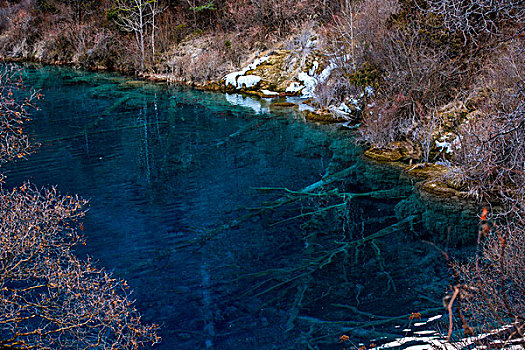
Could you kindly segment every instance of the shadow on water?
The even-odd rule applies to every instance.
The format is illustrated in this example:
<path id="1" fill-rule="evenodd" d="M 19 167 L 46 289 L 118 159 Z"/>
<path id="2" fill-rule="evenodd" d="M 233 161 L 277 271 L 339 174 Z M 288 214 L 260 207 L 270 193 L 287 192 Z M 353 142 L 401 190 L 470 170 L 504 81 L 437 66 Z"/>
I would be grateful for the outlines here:
<path id="1" fill-rule="evenodd" d="M 379 342 L 399 335 L 414 322 L 406 315 L 419 311 L 423 318 L 443 314 L 441 300 L 449 284 L 446 264 L 440 252 L 425 240 L 452 251 L 474 239 L 476 229 L 471 212 L 457 204 L 454 209 L 421 200 L 410 182 L 395 168 L 370 164 L 361 158 L 361 150 L 352 143 L 352 134 L 337 127 L 304 122 L 302 115 L 270 109 L 268 103 L 240 96 L 202 92 L 179 87 L 170 88 L 109 74 L 82 72 L 64 68 L 25 67 L 26 82 L 46 96 L 27 131 L 41 146 L 29 159 L 4 169 L 10 186 L 28 179 L 39 185 L 57 185 L 62 192 L 77 193 L 91 201 L 83 227 L 89 245 L 78 254 L 89 254 L 117 275 L 128 280 L 146 321 L 161 323 L 163 342 L 156 349 L 341 349 L 350 345 L 338 340 L 345 333 L 353 344 Z M 300 191 L 307 186 L 348 168 L 347 175 L 316 191 Z"/>

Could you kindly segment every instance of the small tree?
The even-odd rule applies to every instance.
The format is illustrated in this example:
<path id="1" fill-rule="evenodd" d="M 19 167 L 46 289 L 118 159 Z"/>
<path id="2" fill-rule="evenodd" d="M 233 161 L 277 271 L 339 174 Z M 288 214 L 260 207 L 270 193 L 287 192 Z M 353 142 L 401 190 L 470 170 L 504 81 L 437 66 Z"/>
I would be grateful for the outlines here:
<path id="1" fill-rule="evenodd" d="M 186 1 L 192 12 L 193 16 L 193 23 L 194 29 L 197 25 L 197 14 L 204 11 L 212 11 L 216 10 L 216 8 L 212 0 L 201 1 L 197 0 L 186 0 Z"/>
<path id="2" fill-rule="evenodd" d="M 84 225 L 79 221 L 84 215 L 86 201 L 74 196 L 65 196 L 58 194 L 55 188 L 40 190 L 29 184 L 24 184 L 9 191 L 0 186 L 0 348 L 7 349 L 137 349 L 160 340 L 156 333 L 157 325 L 142 325 L 140 315 L 134 307 L 126 282 L 113 277 L 102 269 L 95 267 L 91 260 L 81 261 L 72 252 L 76 245 L 85 243 L 80 233 Z M 31 105 L 32 96 L 40 96 L 31 92 L 30 97 L 19 102 L 17 95 L 23 87 L 21 80 L 17 79 L 17 69 L 12 66 L 2 66 L 0 70 L 0 127 L 2 138 L 1 143 L 0 164 L 27 154 L 29 147 L 28 138 L 23 133 L 21 126 L 28 116 L 27 107 Z"/>
<path id="3" fill-rule="evenodd" d="M 143 71 L 145 67 L 145 42 L 148 31 L 148 27 L 152 25 L 152 45 L 154 45 L 154 34 L 155 16 L 160 12 L 156 4 L 157 0 L 115 0 L 114 8 L 115 14 L 115 19 L 118 26 L 123 30 L 134 34 L 136 44 L 140 52 L 140 60 L 141 70 Z"/>
<path id="4" fill-rule="evenodd" d="M 507 215 L 503 217 L 495 215 L 491 223 L 487 220 L 488 210 L 484 209 L 481 217 L 478 241 L 478 250 L 475 258 L 465 263 L 455 263 L 453 267 L 459 283 L 453 288 L 454 292 L 450 300 L 445 299 L 449 313 L 449 326 L 448 337 L 450 341 L 453 331 L 452 306 L 456 308 L 465 335 L 475 335 L 467 342 L 473 342 L 488 348 L 504 348 L 512 344 L 524 344 L 525 320 L 525 222 L 513 215 Z M 464 345 L 460 340 L 459 345 Z"/>

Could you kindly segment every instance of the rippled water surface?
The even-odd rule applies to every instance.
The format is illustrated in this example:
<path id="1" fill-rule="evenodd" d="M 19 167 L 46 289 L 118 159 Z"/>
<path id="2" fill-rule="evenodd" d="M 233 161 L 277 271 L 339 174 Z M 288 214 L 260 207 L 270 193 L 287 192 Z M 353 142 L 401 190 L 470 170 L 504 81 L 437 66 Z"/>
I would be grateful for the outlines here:
<path id="1" fill-rule="evenodd" d="M 77 193 L 91 201 L 83 227 L 89 245 L 78 254 L 89 254 L 118 276 L 128 280 L 145 321 L 161 323 L 163 342 L 155 349 L 341 349 L 351 344 L 340 343 L 339 336 L 347 334 L 352 344 L 380 342 L 382 338 L 405 334 L 401 331 L 414 325 L 406 315 L 421 311 L 423 319 L 440 314 L 440 299 L 447 288 L 447 268 L 437 249 L 420 239 L 433 240 L 442 247 L 471 239 L 466 210 L 453 211 L 419 201 L 410 182 L 400 176 L 399 170 L 366 163 L 352 142 L 352 133 L 336 127 L 305 122 L 300 113 L 271 107 L 268 103 L 237 95 L 226 95 L 145 83 L 110 74 L 90 73 L 54 67 L 25 67 L 26 84 L 42 91 L 44 98 L 27 131 L 40 146 L 35 154 L 4 169 L 10 186 L 28 179 L 39 185 L 56 185 L 62 193 Z M 326 176 L 353 166 L 345 178 L 312 196 L 296 192 Z M 340 193 L 374 193 L 357 198 Z M 380 233 L 376 239 L 365 238 Z"/>

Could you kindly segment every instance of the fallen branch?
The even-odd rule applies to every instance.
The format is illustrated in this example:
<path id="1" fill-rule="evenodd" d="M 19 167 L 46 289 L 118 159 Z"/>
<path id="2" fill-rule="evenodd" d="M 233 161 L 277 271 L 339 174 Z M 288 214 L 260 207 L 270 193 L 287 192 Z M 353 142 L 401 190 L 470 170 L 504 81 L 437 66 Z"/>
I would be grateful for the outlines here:
<path id="1" fill-rule="evenodd" d="M 447 336 L 446 340 L 449 342 L 452 334 L 453 328 L 453 320 L 452 307 L 455 300 L 460 292 L 460 286 L 456 285 L 455 287 L 454 285 L 454 291 L 449 303 L 448 302 L 447 308 L 449 316 L 449 324 Z"/>
<path id="2" fill-rule="evenodd" d="M 372 327 L 391 323 L 395 321 L 404 320 L 409 320 L 411 314 L 406 314 L 408 315 L 395 316 L 388 318 L 366 322 L 343 320 L 322 320 L 314 317 L 308 316 L 298 316 L 297 319 L 310 323 L 319 324 L 328 324 L 326 325 L 338 324 L 352 326 L 357 326 L 360 328 Z M 425 315 L 432 314 L 436 312 L 442 311 L 442 307 L 437 308 L 433 308 L 424 310 L 420 312 L 421 315 Z"/>

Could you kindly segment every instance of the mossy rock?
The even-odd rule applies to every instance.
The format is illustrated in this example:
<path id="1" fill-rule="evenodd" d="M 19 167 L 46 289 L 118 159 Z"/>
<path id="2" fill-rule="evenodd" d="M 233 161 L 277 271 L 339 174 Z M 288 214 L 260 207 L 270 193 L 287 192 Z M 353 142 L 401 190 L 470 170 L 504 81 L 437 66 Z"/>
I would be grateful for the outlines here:
<path id="1" fill-rule="evenodd" d="M 276 102 L 271 104 L 273 105 L 271 106 L 282 107 L 297 107 L 297 104 L 290 102 Z"/>
<path id="2" fill-rule="evenodd" d="M 445 182 L 438 180 L 428 180 L 422 183 L 420 190 L 439 197 L 462 197 L 460 192 L 448 186 Z"/>
<path id="3" fill-rule="evenodd" d="M 403 156 L 400 150 L 396 148 L 395 149 L 387 148 L 379 148 L 373 147 L 363 153 L 366 157 L 379 162 L 395 162 L 401 160 Z"/>
<path id="4" fill-rule="evenodd" d="M 284 112 L 288 112 L 293 108 L 294 110 L 299 106 L 295 104 L 287 102 L 277 102 L 275 103 L 271 103 L 269 109 L 270 107 L 270 111 L 275 113 Z"/>
<path id="5" fill-rule="evenodd" d="M 468 109 L 462 101 L 454 101 L 438 109 L 438 113 L 443 122 L 443 128 L 445 132 L 454 132 L 460 124 L 464 122 L 466 118 L 469 113 Z"/>
<path id="6" fill-rule="evenodd" d="M 291 52 L 287 50 L 275 50 L 268 56 L 268 60 L 257 66 L 254 70 L 248 71 L 245 75 L 253 74 L 261 77 L 259 89 L 264 89 L 279 92 L 284 92 L 289 85 L 289 78 L 287 73 L 287 61 L 290 56 Z"/>
<path id="7" fill-rule="evenodd" d="M 256 90 L 246 90 L 242 89 L 240 90 L 236 90 L 236 92 L 241 92 L 247 95 L 254 96 L 263 97 L 267 96 L 265 94 L 260 91 Z"/>
<path id="8" fill-rule="evenodd" d="M 149 75 L 146 75 L 145 77 L 148 81 L 156 83 L 164 83 L 168 80 L 169 76 L 168 75 L 158 74 L 153 74 Z"/>
<path id="9" fill-rule="evenodd" d="M 448 170 L 448 168 L 442 165 L 431 163 L 424 163 L 426 164 L 421 163 L 414 166 L 408 169 L 406 173 L 411 176 L 418 179 L 433 179 L 438 178 L 444 175 Z"/>
<path id="10" fill-rule="evenodd" d="M 282 65 L 289 55 L 290 57 L 291 51 L 287 50 L 274 50 L 270 56 L 269 57 L 268 61 L 264 63 L 264 64 L 276 66 L 277 65 Z"/>
<path id="11" fill-rule="evenodd" d="M 205 82 L 207 83 L 197 84 L 194 87 L 200 90 L 211 91 L 223 91 L 223 88 L 219 83 L 215 82 Z"/>
<path id="12" fill-rule="evenodd" d="M 348 120 L 333 114 L 330 112 L 323 110 L 315 110 L 317 111 L 307 113 L 306 118 L 308 120 L 323 122 L 328 123 L 338 123 L 343 122 Z"/>
<path id="13" fill-rule="evenodd" d="M 244 92 L 246 94 L 263 98 L 273 98 L 271 99 L 283 97 L 287 96 L 287 95 L 283 93 L 273 94 L 266 94 L 262 91 L 258 90 L 248 90 L 244 91 L 241 92 Z"/>
<path id="14" fill-rule="evenodd" d="M 467 185 L 468 185 L 466 180 L 459 172 L 449 171 L 444 178 L 445 183 L 450 187 L 459 191 L 462 191 L 467 189 Z"/>
<path id="15" fill-rule="evenodd" d="M 124 84 L 132 86 L 142 86 L 146 84 L 147 84 L 147 82 L 143 80 L 132 80 L 124 83 Z"/>
<path id="16" fill-rule="evenodd" d="M 385 147 L 380 148 L 376 147 L 373 147 L 366 151 L 365 152 L 365 156 L 376 161 L 383 162 L 394 162 L 398 161 L 419 159 L 421 156 L 421 151 L 419 146 L 411 142 L 405 141 L 397 141 L 392 143 Z"/>

